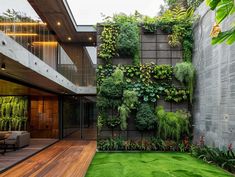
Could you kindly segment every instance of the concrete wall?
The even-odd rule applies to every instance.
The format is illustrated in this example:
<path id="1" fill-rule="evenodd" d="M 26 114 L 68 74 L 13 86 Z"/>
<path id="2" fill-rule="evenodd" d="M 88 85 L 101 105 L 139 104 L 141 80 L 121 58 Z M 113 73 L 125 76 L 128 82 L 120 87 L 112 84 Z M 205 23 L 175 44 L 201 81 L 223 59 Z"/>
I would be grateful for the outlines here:
<path id="1" fill-rule="evenodd" d="M 209 36 L 210 31 L 215 20 L 214 12 L 207 10 L 209 9 L 204 3 L 198 8 L 197 12 L 200 16 L 199 22 L 195 25 L 194 32 L 194 39 L 195 37 L 193 62 L 197 70 L 197 74 L 194 104 L 193 108 L 194 124 L 194 142 L 198 142 L 201 135 L 205 137 L 205 143 L 208 145 L 219 147 L 227 146 L 230 142 L 235 146 L 235 44 L 231 45 L 221 44 L 213 46 L 211 44 L 211 40 Z M 222 28 L 223 30 L 227 29 L 235 18 L 235 16 L 223 21 Z"/>

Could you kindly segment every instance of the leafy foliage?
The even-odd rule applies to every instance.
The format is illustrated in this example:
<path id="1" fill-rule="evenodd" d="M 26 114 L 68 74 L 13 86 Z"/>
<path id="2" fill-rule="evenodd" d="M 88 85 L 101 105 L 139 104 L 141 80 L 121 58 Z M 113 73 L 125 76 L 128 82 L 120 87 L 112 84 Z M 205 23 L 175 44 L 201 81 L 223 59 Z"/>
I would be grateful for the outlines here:
<path id="1" fill-rule="evenodd" d="M 156 31 L 157 30 L 156 19 L 155 17 L 153 18 L 147 16 L 146 15 L 143 19 L 142 25 L 144 29 L 148 32 L 152 33 Z"/>
<path id="2" fill-rule="evenodd" d="M 184 89 L 170 88 L 168 88 L 164 90 L 165 94 L 166 94 L 165 99 L 166 101 L 170 101 L 173 102 L 171 101 L 178 103 L 184 101 L 186 101 L 188 99 L 189 91 Z"/>
<path id="3" fill-rule="evenodd" d="M 219 44 L 225 41 L 227 41 L 225 42 L 229 45 L 233 44 L 233 43 L 235 40 L 235 27 L 233 27 L 233 28 L 227 31 L 219 33 L 218 37 L 212 38 L 212 42 L 213 46 L 215 44 Z"/>
<path id="4" fill-rule="evenodd" d="M 124 77 L 126 82 L 125 86 L 128 90 L 132 90 L 136 91 L 139 101 L 150 102 L 154 103 L 162 96 L 168 101 L 179 102 L 187 100 L 189 93 L 187 89 L 183 88 L 178 88 L 174 86 L 171 82 L 173 73 L 173 67 L 169 65 L 161 65 L 147 64 L 145 65 L 136 65 L 132 66 L 128 65 L 124 66 L 120 66 L 119 69 L 123 71 Z M 97 73 L 97 80 L 98 86 L 102 84 L 104 80 L 112 74 L 117 66 L 113 65 L 108 65 L 104 66 L 98 66 Z M 156 80 L 158 81 L 156 84 Z M 115 87 L 113 90 L 115 91 Z"/>
<path id="5" fill-rule="evenodd" d="M 216 23 L 217 25 L 221 23 L 224 19 L 231 15 L 235 12 L 235 4 L 234 0 L 206 0 L 207 5 L 212 9 L 210 10 L 215 10 L 216 12 Z M 222 32 L 219 31 L 219 35 L 213 35 L 214 31 L 215 32 L 219 30 L 213 27 L 211 34 L 212 38 L 212 44 L 219 44 L 226 41 L 227 44 L 233 44 L 235 41 L 235 28 L 233 25 L 232 28 L 226 31 Z"/>
<path id="6" fill-rule="evenodd" d="M 154 129 L 155 126 L 157 122 L 153 111 L 149 104 L 144 103 L 142 104 L 141 104 L 137 111 L 136 120 L 136 128 L 141 131 L 151 130 Z"/>
<path id="7" fill-rule="evenodd" d="M 101 85 L 98 89 L 99 90 L 97 98 L 97 108 L 98 106 L 100 112 L 99 113 L 100 118 L 99 125 L 98 124 L 100 130 L 105 122 L 108 126 L 113 128 L 118 125 L 120 124 L 120 119 L 118 116 L 118 108 L 122 103 L 121 99 L 123 95 L 123 91 L 125 83 L 123 81 L 123 73 L 118 67 L 111 76 L 104 79 Z"/>
<path id="8" fill-rule="evenodd" d="M 213 163 L 233 173 L 235 172 L 235 156 L 233 151 L 231 150 L 223 151 L 217 148 L 213 148 L 205 146 L 202 147 L 193 145 L 191 148 L 191 153 L 192 155 L 209 163 Z"/>
<path id="9" fill-rule="evenodd" d="M 102 44 L 101 42 L 100 48 L 99 57 L 108 61 L 109 61 L 115 56 L 129 57 L 133 58 L 133 64 L 138 64 L 140 56 L 139 55 L 139 34 L 138 19 L 140 15 L 137 11 L 134 15 L 132 15 L 128 16 L 122 13 L 118 14 L 115 14 L 112 18 L 110 17 L 106 18 L 102 25 L 104 28 L 103 32 L 101 34 L 101 38 Z"/>
<path id="10" fill-rule="evenodd" d="M 179 143 L 179 144 L 172 140 L 167 140 L 165 141 L 157 137 L 153 137 L 145 138 L 141 141 L 139 140 L 125 140 L 124 138 L 120 137 L 113 137 L 115 138 L 111 138 L 98 140 L 97 144 L 97 148 L 102 151 L 111 151 L 120 150 L 137 151 L 135 150 L 142 151 L 178 151 L 183 152 L 188 151 L 185 144 L 183 143 Z"/>
<path id="11" fill-rule="evenodd" d="M 120 28 L 118 37 L 117 42 L 117 50 L 120 56 L 129 57 L 134 58 L 134 61 L 138 60 L 139 56 L 139 28 L 136 23 L 130 23 L 126 22 L 122 24 L 121 23 L 119 28 Z M 137 64 L 139 63 L 135 63 L 133 64 Z"/>
<path id="12" fill-rule="evenodd" d="M 140 43 L 139 36 L 139 24 L 148 32 L 154 32 L 158 29 L 162 30 L 169 34 L 169 44 L 173 47 L 180 46 L 184 41 L 188 41 L 187 44 L 192 44 L 192 26 L 194 19 L 193 12 L 193 8 L 184 9 L 186 7 L 179 6 L 175 6 L 174 8 L 166 10 L 161 16 L 152 18 L 145 16 L 140 15 L 142 14 L 137 13 L 133 15 L 128 16 L 124 14 L 117 14 L 112 17 L 114 18 L 109 18 L 108 21 L 105 21 L 104 24 L 109 24 L 111 23 L 117 27 L 118 27 L 118 34 L 112 44 L 112 48 L 116 48 L 118 55 L 122 56 L 133 57 L 133 64 L 138 64 L 140 56 L 139 55 L 139 47 Z M 191 61 L 192 46 L 184 44 L 183 50 L 188 54 L 183 56 L 185 56 L 184 60 Z M 113 51 L 111 50 L 104 51 L 101 45 L 101 50 L 105 52 L 100 56 L 102 57 L 107 55 L 111 57 L 107 59 L 111 59 L 116 54 L 109 55 L 108 51 Z M 101 35 L 101 39 L 106 37 L 110 37 L 102 33 Z"/>
<path id="13" fill-rule="evenodd" d="M 169 65 L 165 65 L 147 64 L 141 64 L 139 65 L 130 65 L 120 66 L 119 69 L 123 71 L 124 75 L 127 80 L 127 82 L 140 82 L 148 84 L 152 83 L 152 81 L 156 79 L 159 80 L 170 80 L 172 79 L 173 71 L 173 67 Z M 102 85 L 101 84 L 105 78 L 111 76 L 114 71 L 117 67 L 116 65 L 104 65 L 106 66 L 99 65 L 97 69 L 97 84 L 100 85 Z"/>
<path id="14" fill-rule="evenodd" d="M 164 79 L 171 80 L 172 78 L 173 71 L 173 67 L 169 65 L 155 65 L 153 71 L 153 77 L 156 79 Z"/>

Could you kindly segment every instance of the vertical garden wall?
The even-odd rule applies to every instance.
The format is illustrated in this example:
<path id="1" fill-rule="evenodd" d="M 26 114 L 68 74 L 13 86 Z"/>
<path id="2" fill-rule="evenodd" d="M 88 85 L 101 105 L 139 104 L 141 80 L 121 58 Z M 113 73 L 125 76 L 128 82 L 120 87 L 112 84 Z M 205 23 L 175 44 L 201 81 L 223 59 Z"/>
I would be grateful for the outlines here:
<path id="1" fill-rule="evenodd" d="M 4 131 L 19 130 L 26 130 L 27 123 L 28 117 L 28 97 L 24 96 L 1 96 L 0 99 L 0 129 L 1 131 L 6 130 Z"/>
<path id="2" fill-rule="evenodd" d="M 101 24 L 97 26 L 98 36 L 98 58 L 97 81 L 97 106 L 99 111 L 97 127 L 98 127 L 98 145 L 100 149 L 121 149 L 125 148 L 130 150 L 135 149 L 156 149 L 159 143 L 177 149 L 184 139 L 188 143 L 191 128 L 190 123 L 190 106 L 192 101 L 194 69 L 191 63 L 191 54 L 192 46 L 187 44 L 192 42 L 192 12 L 178 8 L 159 19 L 144 17 L 137 13 L 131 16 L 127 16 L 123 14 L 117 15 Z M 154 147 L 147 147 L 147 144 L 155 144 Z M 112 147 L 115 144 L 121 147 Z"/>

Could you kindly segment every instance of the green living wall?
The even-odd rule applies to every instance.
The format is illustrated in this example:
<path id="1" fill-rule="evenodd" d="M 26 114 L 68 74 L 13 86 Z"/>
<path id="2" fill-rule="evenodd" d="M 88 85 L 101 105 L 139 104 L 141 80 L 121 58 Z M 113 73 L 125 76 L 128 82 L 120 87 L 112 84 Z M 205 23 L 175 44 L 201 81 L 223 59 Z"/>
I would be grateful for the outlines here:
<path id="1" fill-rule="evenodd" d="M 99 135 L 98 148 L 104 150 L 124 149 L 129 150 L 172 150 L 187 149 L 190 139 L 190 113 L 187 108 L 174 111 L 168 111 L 162 106 L 158 104 L 158 100 L 163 100 L 174 104 L 185 102 L 192 104 L 195 70 L 191 63 L 192 55 L 192 47 L 193 39 L 192 35 L 193 11 L 190 7 L 188 10 L 178 7 L 168 10 L 161 16 L 153 18 L 143 16 L 137 12 L 133 15 L 128 16 L 124 14 L 113 15 L 113 18 L 108 18 L 101 24 L 102 28 L 98 56 L 103 61 L 97 68 L 97 106 L 99 111 L 97 124 Z M 183 52 L 182 62 L 175 65 L 177 66 L 165 65 L 156 65 L 155 63 L 141 64 L 140 51 L 140 39 L 139 34 L 143 32 L 147 35 L 155 32 L 159 30 L 168 35 L 169 44 L 172 48 L 177 47 L 181 47 Z M 112 65 L 112 59 L 116 57 L 132 58 L 132 65 Z M 139 133 L 138 138 L 132 139 L 128 138 L 129 124 L 130 120 L 135 123 L 135 128 Z M 102 131 L 107 128 L 111 130 L 109 138 L 102 135 Z M 118 135 L 114 132 L 120 131 Z"/>
<path id="2" fill-rule="evenodd" d="M 27 121 L 28 117 L 28 97 L 24 96 L 1 96 L 0 99 L 0 130 L 4 130 L 8 131 L 15 130 L 26 130 Z"/>

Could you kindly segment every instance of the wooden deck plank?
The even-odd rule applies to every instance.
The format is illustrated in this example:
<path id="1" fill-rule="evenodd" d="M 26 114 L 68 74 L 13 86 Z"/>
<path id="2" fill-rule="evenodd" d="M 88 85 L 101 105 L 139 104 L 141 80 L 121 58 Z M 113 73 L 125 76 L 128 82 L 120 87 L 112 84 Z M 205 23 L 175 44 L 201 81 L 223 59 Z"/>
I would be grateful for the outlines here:
<path id="1" fill-rule="evenodd" d="M 96 151 L 96 141 L 74 141 L 65 140 L 57 143 L 48 148 L 27 160 L 19 164 L 11 169 L 0 175 L 0 177 L 56 177 L 60 176 L 67 177 L 84 177 Z"/>
<path id="2" fill-rule="evenodd" d="M 40 151 L 58 141 L 57 139 L 31 139 L 30 142 L 29 146 L 27 146 L 23 148 L 17 149 L 19 150 L 13 151 L 12 149 L 8 149 L 6 153 L 4 155 L 0 155 L 0 173 L 5 170 L 14 165 Z"/>

